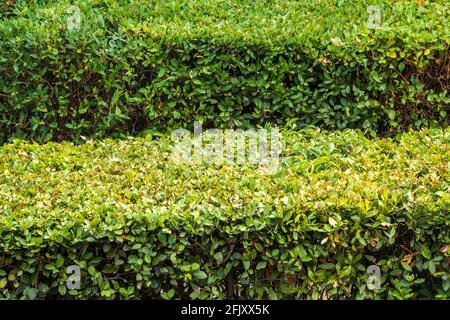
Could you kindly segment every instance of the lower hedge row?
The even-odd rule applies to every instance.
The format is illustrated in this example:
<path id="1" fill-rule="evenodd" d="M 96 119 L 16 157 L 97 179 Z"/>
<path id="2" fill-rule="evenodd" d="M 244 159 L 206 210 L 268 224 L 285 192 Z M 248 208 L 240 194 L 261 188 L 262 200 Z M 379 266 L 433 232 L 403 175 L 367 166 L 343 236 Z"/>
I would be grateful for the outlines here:
<path id="1" fill-rule="evenodd" d="M 330 132 L 309 129 L 298 132 L 282 131 L 283 146 L 279 171 L 274 175 L 261 175 L 252 165 L 175 163 L 171 156 L 172 143 L 168 138 L 92 141 L 76 146 L 69 143 L 40 145 L 16 142 L 0 147 L 0 296 L 7 299 L 24 298 L 69 298 L 114 299 L 145 298 L 271 298 L 321 299 L 378 298 L 398 299 L 413 298 L 449 298 L 450 228 L 450 129 L 405 133 L 396 139 L 368 139 L 358 131 Z M 77 283 L 67 268 L 74 265 L 80 268 L 80 290 L 66 285 Z M 380 286 L 366 271 L 380 267 Z"/>

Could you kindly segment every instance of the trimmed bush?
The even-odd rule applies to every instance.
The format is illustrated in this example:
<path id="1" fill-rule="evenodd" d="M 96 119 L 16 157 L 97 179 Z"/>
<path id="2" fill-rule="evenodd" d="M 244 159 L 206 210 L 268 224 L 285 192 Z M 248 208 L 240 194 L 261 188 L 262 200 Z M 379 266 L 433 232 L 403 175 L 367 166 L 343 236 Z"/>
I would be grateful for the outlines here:
<path id="1" fill-rule="evenodd" d="M 31 138 L 38 141 L 78 139 L 82 136 L 112 136 L 153 132 L 182 127 L 190 128 L 196 119 L 211 127 L 248 127 L 269 122 L 281 125 L 292 119 L 298 119 L 297 126 L 318 125 L 328 129 L 365 128 L 388 134 L 409 127 L 447 126 L 449 121 L 449 6 L 443 1 L 392 1 L 263 1 L 247 0 L 234 3 L 218 0 L 172 1 L 75 1 L 81 12 L 80 29 L 68 30 L 66 12 L 72 1 L 48 1 L 14 1 L 13 7 L 4 5 L 0 27 L 0 142 L 13 138 Z M 381 27 L 369 29 L 366 22 L 371 20 L 369 5 L 378 5 L 382 13 Z"/>
<path id="2" fill-rule="evenodd" d="M 260 176 L 253 166 L 176 164 L 171 157 L 172 143 L 165 138 L 92 141 L 77 146 L 67 143 L 38 145 L 19 141 L 0 147 L 0 298 L 84 298 L 101 299 L 154 298 L 248 298 L 321 299 L 378 298 L 398 299 L 449 298 L 450 226 L 450 130 L 433 129 L 401 134 L 395 139 L 367 139 L 360 131 L 326 132 L 314 128 L 297 132 L 284 131 L 280 171 L 274 176 Z M 81 290 L 66 290 L 66 266 L 77 265 L 81 268 Z M 368 291 L 366 270 L 371 264 L 381 267 L 381 288 Z"/>

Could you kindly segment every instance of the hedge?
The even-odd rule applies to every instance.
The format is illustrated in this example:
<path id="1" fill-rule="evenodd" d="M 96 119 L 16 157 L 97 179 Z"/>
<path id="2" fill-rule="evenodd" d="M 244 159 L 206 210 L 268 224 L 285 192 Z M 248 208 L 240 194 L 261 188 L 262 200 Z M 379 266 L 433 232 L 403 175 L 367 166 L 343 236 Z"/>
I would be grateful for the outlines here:
<path id="1" fill-rule="evenodd" d="M 367 139 L 361 131 L 347 130 L 332 133 L 310 128 L 298 132 L 282 131 L 283 148 L 279 173 L 271 176 L 260 175 L 251 165 L 175 163 L 171 157 L 172 143 L 169 139 L 132 138 L 125 140 L 88 141 L 76 146 L 67 142 L 40 145 L 17 140 L 0 148 L 0 298 L 127 299 L 166 298 L 219 299 L 223 298 L 318 299 L 450 299 L 449 265 L 450 261 L 450 129 L 435 129 L 404 133 L 395 139 L 385 138 Z M 77 264 L 81 269 L 81 289 L 68 290 L 66 267 Z M 380 289 L 368 290 L 366 268 L 377 264 L 381 270 Z"/>
<path id="2" fill-rule="evenodd" d="M 298 126 L 319 125 L 326 129 L 365 128 L 387 135 L 411 127 L 448 126 L 450 100 L 449 93 L 449 8 L 446 1 L 354 1 L 335 0 L 331 1 L 246 0 L 235 3 L 217 0 L 121 1 L 88 0 L 80 1 L 32 1 L 17 0 L 2 5 L 0 28 L 0 143 L 16 138 L 29 138 L 39 141 L 81 140 L 81 136 L 116 136 L 169 130 L 180 126 L 191 128 L 194 121 L 203 121 L 207 127 L 248 127 L 269 123 L 282 125 L 295 118 Z M 72 3 L 80 8 L 81 17 L 80 29 L 67 29 L 68 9 Z M 377 5 L 381 13 L 381 27 L 368 28 L 367 21 L 372 21 L 370 5 Z"/>

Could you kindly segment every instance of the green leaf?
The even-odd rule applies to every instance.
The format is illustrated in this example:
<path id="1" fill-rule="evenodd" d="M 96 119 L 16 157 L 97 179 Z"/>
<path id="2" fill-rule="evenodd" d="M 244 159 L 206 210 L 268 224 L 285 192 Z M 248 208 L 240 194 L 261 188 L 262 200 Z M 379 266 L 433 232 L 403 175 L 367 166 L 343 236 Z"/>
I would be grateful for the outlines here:
<path id="1" fill-rule="evenodd" d="M 167 291 L 169 292 L 163 292 L 161 293 L 161 297 L 166 300 L 168 300 L 172 298 L 175 294 L 175 290 L 174 289 L 170 289 L 170 290 Z"/>
<path id="2" fill-rule="evenodd" d="M 215 258 L 217 264 L 223 263 L 222 262 L 224 258 L 222 253 L 221 252 L 217 252 L 219 253 L 214 254 L 214 258 Z"/>
<path id="3" fill-rule="evenodd" d="M 61 256 L 60 258 L 58 258 L 55 264 L 57 268 L 61 268 L 64 264 L 64 260 Z"/>
<path id="4" fill-rule="evenodd" d="M 7 283 L 8 282 L 6 278 L 2 278 L 0 281 L 0 289 L 2 289 L 6 287 Z"/>
<path id="5" fill-rule="evenodd" d="M 266 261 L 261 261 L 257 264 L 256 268 L 257 270 L 264 269 L 266 267 L 267 263 Z"/>
<path id="6" fill-rule="evenodd" d="M 432 261 L 430 261 L 428 267 L 428 268 L 431 273 L 435 273 L 436 271 L 436 267 L 434 262 Z"/>
<path id="7" fill-rule="evenodd" d="M 36 298 L 38 291 L 36 288 L 27 288 L 27 295 L 29 299 L 34 300 Z"/>
<path id="8" fill-rule="evenodd" d="M 421 255 L 427 259 L 431 259 L 432 256 L 431 255 L 430 249 L 425 245 L 421 245 L 420 247 L 420 251 Z"/>
<path id="9" fill-rule="evenodd" d="M 442 286 L 444 291 L 448 291 L 450 287 L 450 278 L 448 278 L 444 280 L 442 284 Z"/>
<path id="10" fill-rule="evenodd" d="M 58 292 L 63 296 L 65 295 L 67 291 L 66 286 L 67 285 L 59 285 L 58 288 Z"/>
<path id="11" fill-rule="evenodd" d="M 323 263 L 325 264 L 321 264 L 320 267 L 321 268 L 327 270 L 334 270 L 336 268 L 335 264 L 331 263 Z"/>
<path id="12" fill-rule="evenodd" d="M 108 274 L 112 274 L 117 273 L 118 269 L 119 271 L 119 266 L 115 265 L 111 266 L 108 266 L 102 269 L 102 272 Z"/>
<path id="13" fill-rule="evenodd" d="M 396 115 L 396 112 L 393 110 L 389 110 L 387 111 L 388 115 L 388 116 L 390 120 L 394 120 Z"/>
<path id="14" fill-rule="evenodd" d="M 110 103 L 112 104 L 110 105 L 115 105 L 117 102 L 119 98 L 121 93 L 120 90 L 116 90 L 112 98 Z"/>
<path id="15" fill-rule="evenodd" d="M 158 73 L 158 78 L 162 78 L 164 75 L 166 71 L 166 70 L 165 68 L 161 68 Z"/>
<path id="16" fill-rule="evenodd" d="M 201 280 L 202 279 L 206 279 L 208 277 L 206 273 L 203 271 L 199 270 L 194 272 L 193 273 L 194 277 Z"/>

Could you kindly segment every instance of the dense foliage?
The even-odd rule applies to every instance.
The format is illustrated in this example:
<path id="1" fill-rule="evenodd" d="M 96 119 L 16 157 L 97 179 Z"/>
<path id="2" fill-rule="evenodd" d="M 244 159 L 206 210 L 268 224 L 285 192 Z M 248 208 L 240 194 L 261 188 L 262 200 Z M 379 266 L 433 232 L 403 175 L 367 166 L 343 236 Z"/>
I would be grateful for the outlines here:
<path id="1" fill-rule="evenodd" d="M 436 129 L 405 133 L 395 139 L 367 139 L 360 131 L 348 130 L 332 133 L 309 129 L 298 132 L 283 131 L 284 145 L 279 173 L 272 176 L 260 176 L 253 166 L 190 164 L 175 164 L 170 156 L 172 143 L 164 138 L 92 141 L 77 146 L 67 143 L 38 145 L 18 141 L 0 147 L 0 296 L 4 298 L 220 298 L 299 298 L 306 299 L 385 298 L 450 298 L 450 221 L 450 129 Z M 366 287 L 366 267 L 375 264 L 381 267 L 381 288 L 371 291 Z M 79 265 L 82 271 L 82 289 L 67 291 L 68 265 Z"/>
<path id="2" fill-rule="evenodd" d="M 269 122 L 281 124 L 297 117 L 299 126 L 314 124 L 330 129 L 341 128 L 369 128 L 381 133 L 390 133 L 409 127 L 448 125 L 450 100 L 449 9 L 447 1 L 333 1 L 247 0 L 234 2 L 217 0 L 124 1 L 87 0 L 34 1 L 14 0 L 1 5 L 0 38 L 0 143 L 14 137 L 31 138 L 40 141 L 71 139 L 76 141 L 82 136 L 116 136 L 121 133 L 136 134 L 143 130 L 158 131 L 184 126 L 189 128 L 196 119 L 212 127 L 245 127 Z M 67 21 L 75 11 L 69 8 L 72 3 L 80 8 L 80 29 L 68 29 Z M 367 22 L 373 19 L 369 5 L 378 5 L 381 12 L 381 26 L 368 29 Z"/>

